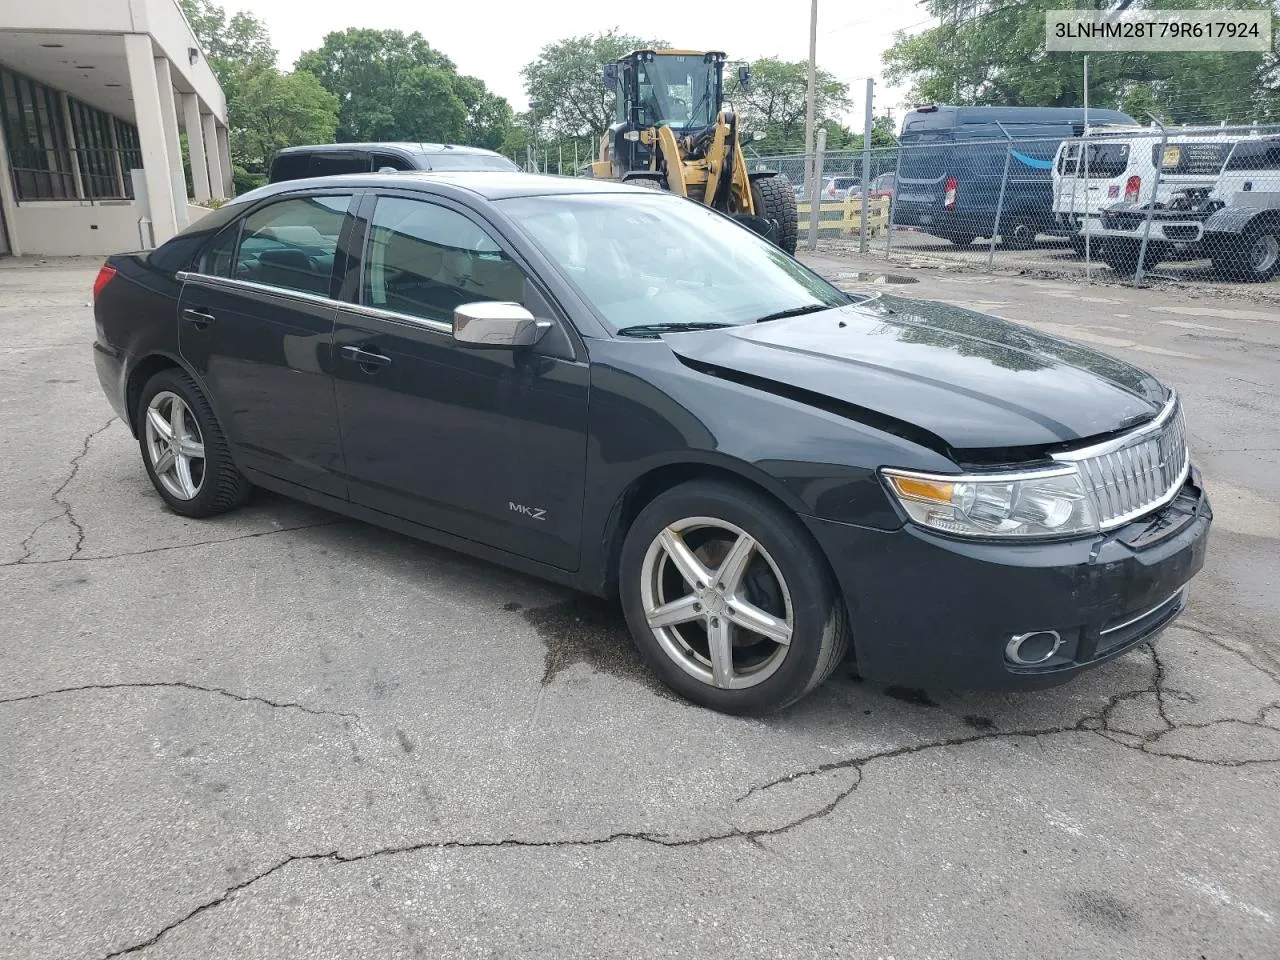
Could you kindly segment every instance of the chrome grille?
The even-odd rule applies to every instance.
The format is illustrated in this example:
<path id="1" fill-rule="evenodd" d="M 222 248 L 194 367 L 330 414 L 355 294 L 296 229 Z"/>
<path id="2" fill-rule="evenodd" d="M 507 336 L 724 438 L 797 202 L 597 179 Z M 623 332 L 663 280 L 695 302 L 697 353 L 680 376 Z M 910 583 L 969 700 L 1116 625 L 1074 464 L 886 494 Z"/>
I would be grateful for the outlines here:
<path id="1" fill-rule="evenodd" d="M 1118 526 L 1151 511 L 1173 499 L 1185 481 L 1189 463 L 1183 416 L 1176 395 L 1169 402 L 1156 420 L 1123 437 L 1087 448 L 1055 455 L 1055 459 L 1077 464 L 1102 529 Z"/>

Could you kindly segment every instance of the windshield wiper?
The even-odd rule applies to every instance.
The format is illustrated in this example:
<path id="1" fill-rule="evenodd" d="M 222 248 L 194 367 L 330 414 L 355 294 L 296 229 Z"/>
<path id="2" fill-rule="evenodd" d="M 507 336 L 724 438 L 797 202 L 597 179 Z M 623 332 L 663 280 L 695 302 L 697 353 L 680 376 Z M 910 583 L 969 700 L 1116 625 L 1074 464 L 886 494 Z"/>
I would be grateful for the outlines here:
<path id="1" fill-rule="evenodd" d="M 813 304 L 778 311 L 756 319 L 757 323 L 804 315 L 836 308 L 837 305 Z"/>
<path id="2" fill-rule="evenodd" d="M 648 324 L 629 326 L 618 330 L 619 335 L 636 337 L 657 336 L 663 333 L 678 332 L 687 332 L 723 328 L 733 324 L 714 322 L 669 322 L 663 323 Z"/>

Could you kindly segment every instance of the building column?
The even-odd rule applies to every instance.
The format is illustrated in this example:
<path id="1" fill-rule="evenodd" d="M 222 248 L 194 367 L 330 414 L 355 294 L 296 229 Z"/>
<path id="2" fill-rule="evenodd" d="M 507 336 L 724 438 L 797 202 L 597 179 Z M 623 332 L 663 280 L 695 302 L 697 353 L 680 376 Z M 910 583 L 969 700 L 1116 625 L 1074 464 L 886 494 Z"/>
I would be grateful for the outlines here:
<path id="1" fill-rule="evenodd" d="M 0 229 L 5 231 L 7 238 L 7 252 L 15 257 L 21 255 L 20 238 L 17 234 L 17 213 L 16 200 L 5 134 L 4 125 L 0 122 L 0 222 Z"/>
<path id="2" fill-rule="evenodd" d="M 233 198 L 235 194 L 235 189 L 232 164 L 230 158 L 228 134 L 227 128 L 223 125 L 218 125 L 217 130 L 218 153 L 222 169 L 223 179 L 227 198 Z"/>
<path id="3" fill-rule="evenodd" d="M 221 150 L 217 134 L 216 118 L 211 114 L 201 114 L 201 120 L 203 137 L 206 153 L 207 171 L 209 179 L 209 189 L 213 198 L 224 199 L 228 197 L 223 179 L 223 172 L 221 160 Z"/>
<path id="4" fill-rule="evenodd" d="M 193 93 L 183 93 L 184 128 L 187 135 L 188 154 L 192 171 L 192 180 L 196 203 L 208 201 L 211 197 L 210 179 L 206 162 L 206 155 L 198 94 Z"/>
<path id="5" fill-rule="evenodd" d="M 154 67 L 164 129 L 166 148 L 172 185 L 175 221 L 179 232 L 187 226 L 187 193 L 177 115 L 172 76 L 168 59 L 164 57 L 154 57 Z"/>
<path id="6" fill-rule="evenodd" d="M 125 34 L 124 40 L 141 155 L 154 241 L 158 246 L 178 232 L 173 185 L 167 147 L 161 95 L 150 37 L 143 34 Z M 172 113 L 172 95 L 168 99 Z"/>

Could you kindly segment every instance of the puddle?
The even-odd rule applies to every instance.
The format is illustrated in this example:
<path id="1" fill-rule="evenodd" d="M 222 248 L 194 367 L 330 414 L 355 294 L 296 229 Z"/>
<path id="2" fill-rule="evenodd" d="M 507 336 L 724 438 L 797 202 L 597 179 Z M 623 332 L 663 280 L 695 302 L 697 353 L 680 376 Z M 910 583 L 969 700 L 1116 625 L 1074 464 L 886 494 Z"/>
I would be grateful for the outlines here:
<path id="1" fill-rule="evenodd" d="M 522 610 L 521 614 L 536 630 L 546 646 L 542 684 L 548 685 L 563 671 L 576 664 L 583 663 L 597 671 L 622 679 L 639 683 L 667 699 L 678 700 L 677 696 L 660 682 L 641 660 L 633 644 L 620 608 L 617 604 L 585 595 L 578 595 L 553 605 Z"/>
<path id="2" fill-rule="evenodd" d="M 893 285 L 918 283 L 918 278 L 905 275 L 887 273 L 860 271 L 836 273 L 834 278 L 836 282 L 867 283 L 878 285 Z"/>

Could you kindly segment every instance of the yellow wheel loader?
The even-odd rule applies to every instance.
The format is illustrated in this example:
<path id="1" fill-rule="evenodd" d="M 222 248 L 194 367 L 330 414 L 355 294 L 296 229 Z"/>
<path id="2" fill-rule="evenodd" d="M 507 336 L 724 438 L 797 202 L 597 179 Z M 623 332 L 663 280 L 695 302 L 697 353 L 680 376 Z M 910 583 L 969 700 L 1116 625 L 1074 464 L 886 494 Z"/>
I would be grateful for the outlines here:
<path id="1" fill-rule="evenodd" d="M 775 171 L 747 171 L 738 116 L 723 100 L 724 53 L 677 50 L 637 50 L 604 67 L 604 84 L 616 92 L 616 119 L 602 139 L 598 159 L 591 164 L 591 176 L 659 188 L 701 202 L 742 221 L 789 253 L 795 253 L 797 236 L 796 196 L 790 183 Z M 749 69 L 742 65 L 737 73 L 744 88 L 750 81 Z"/>

